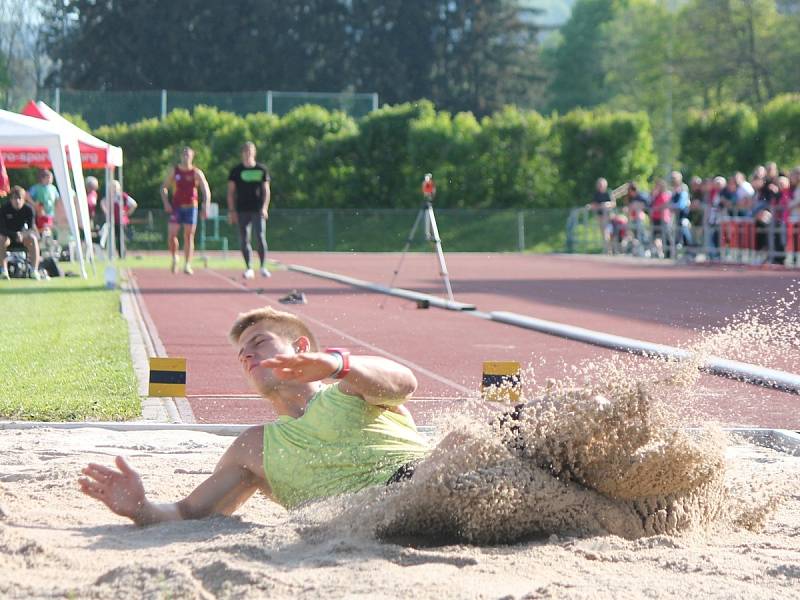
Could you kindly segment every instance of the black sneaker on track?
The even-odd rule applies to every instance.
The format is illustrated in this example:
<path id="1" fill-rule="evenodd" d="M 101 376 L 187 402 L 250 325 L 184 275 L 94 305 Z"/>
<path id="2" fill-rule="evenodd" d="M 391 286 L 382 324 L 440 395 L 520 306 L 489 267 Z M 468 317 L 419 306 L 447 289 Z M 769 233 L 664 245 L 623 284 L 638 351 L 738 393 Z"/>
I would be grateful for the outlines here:
<path id="1" fill-rule="evenodd" d="M 306 304 L 307 302 L 305 294 L 294 289 L 292 292 L 283 297 L 279 299 L 279 302 L 286 304 Z"/>

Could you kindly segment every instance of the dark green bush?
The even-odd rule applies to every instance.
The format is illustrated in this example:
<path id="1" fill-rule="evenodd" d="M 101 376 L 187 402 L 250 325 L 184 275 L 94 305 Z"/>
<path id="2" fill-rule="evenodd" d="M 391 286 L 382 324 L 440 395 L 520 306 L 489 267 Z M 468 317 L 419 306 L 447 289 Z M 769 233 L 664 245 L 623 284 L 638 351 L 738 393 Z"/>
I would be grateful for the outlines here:
<path id="1" fill-rule="evenodd" d="M 125 188 L 145 207 L 160 207 L 158 187 L 186 144 L 196 150 L 196 164 L 207 173 L 213 197 L 224 209 L 228 170 L 239 161 L 239 150 L 244 140 L 252 140 L 258 148 L 258 158 L 270 168 L 275 206 L 285 208 L 342 207 L 417 207 L 422 199 L 420 187 L 424 173 L 432 171 L 437 183 L 437 206 L 457 208 L 525 208 L 576 205 L 589 193 L 597 176 L 604 175 L 614 184 L 649 176 L 655 163 L 647 118 L 639 114 L 574 112 L 554 120 L 510 106 L 478 122 L 471 113 L 437 112 L 429 101 L 382 107 L 357 122 L 342 112 L 330 112 L 318 106 L 301 106 L 281 118 L 261 113 L 243 117 L 206 107 L 173 111 L 162 121 L 150 119 L 133 124 L 99 128 L 97 134 L 125 151 Z"/>
<path id="2" fill-rule="evenodd" d="M 782 169 L 788 170 L 800 164 L 800 94 L 791 95 L 787 94 L 775 98 L 766 105 L 760 113 L 759 122 L 759 134 L 764 147 L 763 159 L 777 162 Z"/>
<path id="3" fill-rule="evenodd" d="M 557 200 L 550 206 L 570 206 L 584 203 L 590 198 L 597 178 L 605 177 L 612 188 L 631 180 L 642 180 L 650 177 L 657 163 L 657 157 L 654 151 L 649 121 L 645 113 L 614 112 L 576 110 L 556 118 L 554 128 L 559 147 L 557 163 L 560 181 L 559 188 L 555 196 Z"/>
<path id="4" fill-rule="evenodd" d="M 750 170 L 763 159 L 763 149 L 758 133 L 758 119 L 756 113 L 748 106 L 741 104 L 726 104 L 712 110 L 704 111 L 689 111 L 687 124 L 681 135 L 681 156 L 685 175 L 698 175 L 705 177 L 720 175 L 727 176 L 738 170 Z"/>

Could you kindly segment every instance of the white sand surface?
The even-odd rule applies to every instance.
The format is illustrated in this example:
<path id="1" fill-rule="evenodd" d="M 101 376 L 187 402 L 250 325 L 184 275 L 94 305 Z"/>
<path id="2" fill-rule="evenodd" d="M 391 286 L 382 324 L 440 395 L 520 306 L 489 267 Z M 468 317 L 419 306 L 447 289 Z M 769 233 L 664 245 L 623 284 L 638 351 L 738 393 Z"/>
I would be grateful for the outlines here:
<path id="1" fill-rule="evenodd" d="M 76 482 L 81 466 L 90 461 L 111 464 L 114 456 L 122 453 L 141 472 L 147 491 L 155 500 L 170 501 L 182 497 L 207 475 L 232 438 L 189 432 L 115 432 L 94 428 L 67 430 L 44 429 L 0 432 L 0 598 L 348 598 L 791 598 L 800 596 L 800 458 L 739 442 L 725 450 L 725 477 L 790 491 L 759 531 L 723 523 L 678 534 L 626 539 L 612 535 L 553 534 L 506 545 L 430 544 L 418 538 L 399 543 L 377 540 L 359 519 L 359 497 L 321 503 L 290 513 L 261 497 L 253 497 L 236 516 L 137 528 L 80 493 Z M 375 494 L 365 496 L 366 520 L 375 519 Z M 399 486 L 400 494 L 412 488 Z"/>

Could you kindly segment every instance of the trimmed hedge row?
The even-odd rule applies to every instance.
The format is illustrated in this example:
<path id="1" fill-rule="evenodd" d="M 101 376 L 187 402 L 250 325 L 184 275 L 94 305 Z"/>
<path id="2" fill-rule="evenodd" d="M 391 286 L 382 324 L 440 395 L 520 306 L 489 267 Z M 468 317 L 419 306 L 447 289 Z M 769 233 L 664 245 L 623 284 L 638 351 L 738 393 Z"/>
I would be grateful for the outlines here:
<path id="1" fill-rule="evenodd" d="M 785 170 L 800 164 L 800 95 L 779 95 L 757 112 L 745 104 L 727 104 L 710 111 L 692 111 L 681 137 L 682 157 L 685 172 L 702 176 L 729 175 L 738 170 L 749 172 L 757 165 L 769 161 L 774 161 Z"/>
<path id="2" fill-rule="evenodd" d="M 420 184 L 425 171 L 433 173 L 437 183 L 437 206 L 457 208 L 520 208 L 565 207 L 583 203 L 590 196 L 596 177 L 604 176 L 614 185 L 631 179 L 642 180 L 650 176 L 656 163 L 648 119 L 643 113 L 578 111 L 548 118 L 537 113 L 508 107 L 479 121 L 471 114 L 437 111 L 429 101 L 382 107 L 357 121 L 340 112 L 330 112 L 318 106 L 302 106 L 280 118 L 262 112 L 243 117 L 202 106 L 191 111 L 175 110 L 162 120 L 149 119 L 136 123 L 98 128 L 97 135 L 125 150 L 125 187 L 144 207 L 160 207 L 158 188 L 169 167 L 176 162 L 180 148 L 188 144 L 196 150 L 195 163 L 206 172 L 215 199 L 223 208 L 228 170 L 239 161 L 239 150 L 243 140 L 255 141 L 259 159 L 270 168 L 275 205 L 287 208 L 417 207 L 421 201 Z"/>

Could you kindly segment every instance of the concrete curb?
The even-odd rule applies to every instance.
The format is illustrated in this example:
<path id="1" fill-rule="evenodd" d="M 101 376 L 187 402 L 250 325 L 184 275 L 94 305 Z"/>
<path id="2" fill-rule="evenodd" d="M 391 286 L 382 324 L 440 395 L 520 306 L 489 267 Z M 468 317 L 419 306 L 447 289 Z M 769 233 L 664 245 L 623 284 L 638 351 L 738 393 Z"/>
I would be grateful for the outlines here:
<path id="1" fill-rule="evenodd" d="M 733 428 L 728 431 L 756 444 L 763 446 L 795 456 L 800 457 L 800 432 L 782 429 L 759 429 Z"/>
<path id="2" fill-rule="evenodd" d="M 103 429 L 121 432 L 154 431 L 184 431 L 208 433 L 223 436 L 238 436 L 249 428 L 261 424 L 222 424 L 200 423 L 165 423 L 138 421 L 132 422 L 59 422 L 30 421 L 0 421 L 0 431 L 47 429 L 69 430 L 87 428 Z M 425 435 L 432 436 L 435 431 L 434 426 L 421 426 L 417 429 Z"/>
<path id="3" fill-rule="evenodd" d="M 87 428 L 103 429 L 121 432 L 164 431 L 180 431 L 199 432 L 231 437 L 239 435 L 249 428 L 258 425 L 248 424 L 169 423 L 143 422 L 82 422 L 0 421 L 0 431 L 47 429 L 69 430 Z M 756 428 L 736 428 L 723 428 L 727 433 L 740 437 L 754 444 L 792 455 L 800 457 L 800 432 L 782 429 Z M 424 435 L 432 437 L 436 430 L 434 426 L 419 426 L 418 430 Z"/>
<path id="4" fill-rule="evenodd" d="M 122 312 L 128 322 L 132 358 L 139 385 L 139 392 L 142 399 L 142 420 L 147 422 L 170 423 L 195 422 L 194 415 L 186 398 L 159 398 L 147 396 L 149 384 L 149 357 L 166 356 L 166 351 L 159 337 L 154 323 L 141 298 L 134 275 L 126 271 L 127 286 L 122 287 L 121 302 Z"/>

